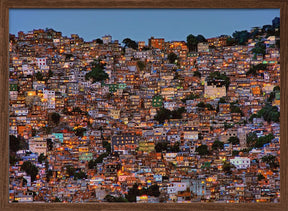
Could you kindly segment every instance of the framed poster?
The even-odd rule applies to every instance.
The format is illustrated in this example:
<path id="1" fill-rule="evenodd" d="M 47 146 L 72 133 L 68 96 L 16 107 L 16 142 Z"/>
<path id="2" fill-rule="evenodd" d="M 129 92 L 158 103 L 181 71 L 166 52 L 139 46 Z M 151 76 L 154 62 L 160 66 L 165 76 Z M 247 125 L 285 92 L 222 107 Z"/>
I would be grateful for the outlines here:
<path id="1" fill-rule="evenodd" d="M 286 149 L 285 86 L 279 79 L 286 80 L 286 39 L 280 39 L 286 34 L 287 4 L 275 1 L 253 2 L 240 1 L 232 6 L 230 1 L 181 2 L 182 6 L 172 1 L 163 6 L 161 2 L 112 2 L 82 2 L 65 1 L 56 6 L 49 2 L 43 1 L 35 3 L 30 1 L 15 2 L 1 1 L 3 43 L 1 84 L 3 92 L 2 96 L 1 131 L 3 137 L 1 166 L 5 171 L 1 172 L 2 189 L 1 206 L 5 209 L 113 209 L 117 210 L 136 209 L 158 209 L 233 210 L 248 209 L 282 210 L 286 208 L 285 196 L 286 186 L 285 180 L 286 154 L 281 152 Z M 41 11 L 39 18 L 61 22 L 61 17 L 67 17 L 63 26 L 78 25 L 72 29 L 45 27 L 21 28 L 24 24 L 12 31 L 20 16 L 27 17 Z M 85 38 L 88 29 L 82 29 L 81 25 L 92 28 L 89 18 L 96 20 L 101 33 Z M 114 10 L 98 9 L 96 13 L 102 13 L 97 17 L 89 16 L 94 10 L 81 10 L 76 8 L 119 8 Z M 236 28 L 235 13 L 245 20 L 246 28 Z M 279 12 L 267 22 L 252 22 L 266 17 Z M 194 20 L 193 31 L 185 20 L 176 18 L 180 17 Z M 228 23 L 229 32 L 212 27 L 221 27 Z M 67 8 L 58 10 L 42 9 L 37 8 Z M 113 32 L 118 26 L 124 23 L 121 30 Z M 218 2 L 224 9 L 216 11 Z M 134 27 L 148 28 L 139 32 Z M 28 8 L 19 13 L 16 8 Z M 254 16 L 248 12 L 255 8 Z M 152 10 L 135 8 L 158 8 Z M 87 14 L 87 19 L 80 19 Z"/>

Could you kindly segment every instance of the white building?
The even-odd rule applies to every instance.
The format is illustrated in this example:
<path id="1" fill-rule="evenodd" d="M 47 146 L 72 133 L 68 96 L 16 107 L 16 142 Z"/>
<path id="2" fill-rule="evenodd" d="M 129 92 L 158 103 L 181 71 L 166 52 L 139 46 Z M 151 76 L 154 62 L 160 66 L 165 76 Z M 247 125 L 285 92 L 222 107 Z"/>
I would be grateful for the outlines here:
<path id="1" fill-rule="evenodd" d="M 46 58 L 36 58 L 36 64 L 38 68 L 41 68 L 42 66 L 46 66 Z"/>
<path id="2" fill-rule="evenodd" d="M 186 191 L 187 187 L 187 183 L 183 182 L 174 182 L 170 184 L 169 184 L 167 189 L 167 193 L 170 194 L 175 194 L 179 192 L 180 191 Z"/>
<path id="3" fill-rule="evenodd" d="M 206 97 L 215 99 L 216 98 L 220 98 L 226 96 L 226 89 L 225 85 L 220 85 L 220 82 L 219 84 L 215 83 L 213 83 L 209 84 L 211 83 L 208 84 L 205 80 L 204 92 L 204 96 Z"/>
<path id="4" fill-rule="evenodd" d="M 34 153 L 38 153 L 39 156 L 42 152 L 43 153 L 45 157 L 47 153 L 47 143 L 46 139 L 45 139 L 42 137 L 38 137 L 36 136 L 29 140 L 29 150 Z"/>
<path id="5" fill-rule="evenodd" d="M 230 163 L 234 165 L 237 169 L 246 169 L 250 167 L 250 158 L 244 157 L 235 157 L 234 159 L 230 159 Z"/>
<path id="6" fill-rule="evenodd" d="M 43 97 L 47 102 L 47 108 L 50 109 L 55 109 L 55 91 L 51 90 L 47 90 L 43 89 Z"/>
<path id="7" fill-rule="evenodd" d="M 172 102 L 174 101 L 170 102 L 164 102 L 164 108 L 170 110 L 171 111 L 175 110 L 176 106 L 177 106 L 176 102 Z"/>
<path id="8" fill-rule="evenodd" d="M 104 44 L 108 44 L 112 42 L 112 36 L 110 35 L 106 35 L 102 37 L 103 43 Z"/>

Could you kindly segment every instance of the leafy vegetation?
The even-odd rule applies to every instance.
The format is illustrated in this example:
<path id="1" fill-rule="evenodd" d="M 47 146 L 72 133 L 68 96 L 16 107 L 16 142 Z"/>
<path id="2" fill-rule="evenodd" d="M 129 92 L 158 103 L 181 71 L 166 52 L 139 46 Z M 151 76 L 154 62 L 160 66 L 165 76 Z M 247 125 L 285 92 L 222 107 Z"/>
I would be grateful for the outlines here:
<path id="1" fill-rule="evenodd" d="M 57 125 L 59 124 L 60 120 L 61 117 L 59 113 L 55 112 L 54 112 L 49 115 L 51 115 L 51 119 L 54 124 Z"/>
<path id="2" fill-rule="evenodd" d="M 191 94 L 187 96 L 183 99 L 180 101 L 185 102 L 188 100 L 193 100 L 199 98 L 199 95 L 197 95 L 193 93 L 191 93 Z"/>
<path id="3" fill-rule="evenodd" d="M 18 150 L 23 150 L 28 149 L 28 143 L 22 138 L 20 136 L 16 137 L 14 135 L 10 135 L 9 138 L 9 151 L 10 155 L 15 155 Z"/>
<path id="4" fill-rule="evenodd" d="M 121 42 L 124 44 L 124 48 L 129 47 L 127 48 L 131 48 L 135 50 L 138 48 L 138 44 L 133 40 L 130 39 L 130 38 L 126 38 Z"/>
<path id="5" fill-rule="evenodd" d="M 166 142 L 160 142 L 156 144 L 155 147 L 156 152 L 164 152 L 162 151 L 171 152 L 179 152 L 180 150 L 179 145 L 180 147 L 180 143 L 178 142 L 173 145 L 170 144 Z"/>
<path id="6" fill-rule="evenodd" d="M 200 145 L 200 146 L 196 148 L 196 153 L 197 151 L 199 155 L 208 155 L 209 154 L 208 147 L 207 145 Z"/>
<path id="7" fill-rule="evenodd" d="M 213 142 L 212 149 L 215 150 L 224 149 L 224 143 L 218 140 L 217 140 Z"/>
<path id="8" fill-rule="evenodd" d="M 250 147 L 260 148 L 264 146 L 266 144 L 271 142 L 271 140 L 275 138 L 273 134 L 269 134 L 265 136 L 262 136 L 258 138 L 256 134 L 257 133 L 251 132 L 246 135 L 247 146 Z"/>
<path id="9" fill-rule="evenodd" d="M 266 70 L 267 68 L 267 64 L 256 64 L 258 65 L 254 65 L 251 67 L 250 68 L 246 73 L 247 76 L 250 75 L 256 76 L 257 75 L 259 70 Z"/>
<path id="10" fill-rule="evenodd" d="M 223 81 L 224 84 L 225 86 L 227 90 L 230 84 L 230 78 L 228 76 L 227 77 L 225 73 L 223 74 L 222 74 L 218 71 L 213 71 L 215 72 L 211 72 L 209 76 L 207 77 L 207 81 L 210 81 L 214 83 L 219 80 L 222 81 Z"/>
<path id="11" fill-rule="evenodd" d="M 257 114 L 259 117 L 263 117 L 265 121 L 269 122 L 269 124 L 272 120 L 274 122 L 278 122 L 280 121 L 279 117 L 280 119 L 280 111 L 279 113 L 278 108 L 277 106 L 273 106 L 269 104 L 266 104 L 260 111 L 259 110 Z"/>
<path id="12" fill-rule="evenodd" d="M 104 200 L 108 202 L 127 202 L 129 201 L 125 198 L 121 197 L 116 197 L 108 194 L 108 195 L 105 196 Z"/>
<path id="13" fill-rule="evenodd" d="M 70 165 L 65 166 L 66 168 L 66 173 L 67 173 L 69 177 L 74 177 L 74 180 L 87 178 L 87 175 L 82 170 L 76 169 L 72 166 Z"/>
<path id="14" fill-rule="evenodd" d="M 38 173 L 38 168 L 33 164 L 29 161 L 26 161 L 22 164 L 21 169 L 21 170 L 25 171 L 27 175 L 31 176 L 31 180 L 32 182 L 35 181 L 36 177 Z"/>
<path id="15" fill-rule="evenodd" d="M 180 107 L 182 108 L 179 108 L 175 110 L 171 111 L 167 109 L 163 108 L 159 108 L 161 109 L 157 110 L 157 113 L 154 118 L 154 119 L 160 123 L 161 124 L 163 124 L 165 120 L 174 119 L 181 119 L 182 117 L 182 113 L 186 112 L 185 108 L 184 107 Z"/>
<path id="16" fill-rule="evenodd" d="M 239 138 L 234 136 L 230 137 L 228 140 L 228 142 L 233 144 L 231 145 L 235 145 L 239 144 Z"/>
<path id="17" fill-rule="evenodd" d="M 100 154 L 94 161 L 93 159 L 88 162 L 88 168 L 90 169 L 94 169 L 97 165 L 97 163 L 102 163 L 104 158 L 108 156 L 109 155 L 107 152 L 105 153 Z"/>
<path id="18" fill-rule="evenodd" d="M 236 167 L 235 166 L 229 162 L 227 161 L 223 163 L 222 169 L 226 174 L 231 175 L 232 173 L 232 169 Z"/>
<path id="19" fill-rule="evenodd" d="M 230 103 L 230 107 L 231 113 L 240 113 L 242 117 L 243 115 L 244 117 L 244 115 L 241 109 L 239 108 L 241 107 L 236 106 L 236 103 Z"/>
<path id="20" fill-rule="evenodd" d="M 199 71 L 195 71 L 193 75 L 193 76 L 201 78 L 201 73 Z"/>
<path id="21" fill-rule="evenodd" d="M 178 57 L 175 53 L 171 52 L 172 53 L 168 54 L 168 57 L 169 63 L 175 63 L 175 62 L 178 58 Z"/>
<path id="22" fill-rule="evenodd" d="M 87 129 L 82 127 L 79 127 L 74 130 L 76 136 L 81 137 L 85 136 L 84 135 L 84 132 L 88 130 Z"/>
<path id="23" fill-rule="evenodd" d="M 160 195 L 159 186 L 156 184 L 154 184 L 147 188 L 145 187 L 141 187 L 136 183 L 135 183 L 132 188 L 129 188 L 128 192 L 129 193 L 125 195 L 126 199 L 130 202 L 136 202 L 136 198 L 137 196 L 146 195 L 150 196 L 159 197 Z"/>
<path id="24" fill-rule="evenodd" d="M 197 104 L 197 107 L 200 108 L 207 108 L 209 110 L 214 110 L 213 106 L 210 104 L 209 103 L 205 104 L 205 103 L 201 101 L 201 102 Z"/>
<path id="25" fill-rule="evenodd" d="M 279 86 L 275 86 L 273 89 L 273 91 L 272 91 L 267 99 L 268 104 L 269 103 L 272 103 L 276 96 L 277 95 L 275 94 L 280 92 L 280 87 Z"/>
<path id="26" fill-rule="evenodd" d="M 141 70 L 139 71 L 143 71 L 145 67 L 145 63 L 141 61 L 137 61 L 137 67 Z"/>
<path id="27" fill-rule="evenodd" d="M 276 157 L 272 155 L 267 155 L 263 157 L 262 156 L 262 161 L 268 164 L 272 170 L 273 169 L 278 168 L 280 166 L 278 161 Z"/>
<path id="28" fill-rule="evenodd" d="M 255 55 L 262 55 L 264 57 L 266 53 L 266 44 L 263 42 L 258 42 L 252 50 L 252 51 L 254 54 Z"/>
<path id="29" fill-rule="evenodd" d="M 190 52 L 193 51 L 197 51 L 197 47 L 198 43 L 203 42 L 207 42 L 207 41 L 203 35 L 199 35 L 195 36 L 191 34 L 189 34 L 186 39 L 187 42 L 187 46 Z"/>
<path id="30" fill-rule="evenodd" d="M 104 69 L 104 65 L 100 63 L 102 62 L 100 61 L 96 61 L 92 62 L 92 70 L 85 75 L 85 79 L 88 80 L 92 79 L 92 83 L 104 81 L 104 80 L 109 79 L 109 75 L 102 69 Z"/>
<path id="31" fill-rule="evenodd" d="M 250 37 L 250 35 L 248 31 L 246 30 L 242 30 L 244 31 L 235 31 L 232 35 L 235 41 L 235 44 L 238 45 L 245 45 Z"/>
<path id="32" fill-rule="evenodd" d="M 261 173 L 257 175 L 257 177 L 258 181 L 260 181 L 266 178 L 264 177 Z"/>

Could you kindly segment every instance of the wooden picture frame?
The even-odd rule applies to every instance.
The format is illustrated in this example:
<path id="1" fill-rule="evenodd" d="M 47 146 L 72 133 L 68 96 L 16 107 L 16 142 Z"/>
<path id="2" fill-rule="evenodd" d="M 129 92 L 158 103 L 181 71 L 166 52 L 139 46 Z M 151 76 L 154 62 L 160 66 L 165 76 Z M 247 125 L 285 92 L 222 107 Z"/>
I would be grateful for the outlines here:
<path id="1" fill-rule="evenodd" d="M 23 211 L 34 210 L 95 210 L 227 210 L 231 211 L 238 210 L 272 210 L 288 210 L 288 168 L 287 164 L 288 160 L 288 133 L 288 123 L 287 119 L 288 101 L 288 65 L 288 43 L 287 39 L 288 29 L 288 0 L 201 0 L 170 0 L 166 1 L 160 0 L 143 0 L 139 1 L 135 0 L 63 0 L 59 1 L 53 0 L 0 0 L 0 13 L 1 17 L 0 36 L 1 47 L 0 54 L 0 65 L 1 69 L 0 74 L 1 109 L 0 118 L 0 154 L 1 158 L 0 165 L 0 210 L 19 210 Z M 8 175 L 9 165 L 8 147 L 9 127 L 8 116 L 9 118 L 8 105 L 9 100 L 8 91 L 8 67 L 9 19 L 9 9 L 13 8 L 225 8 L 229 9 L 242 8 L 280 8 L 281 48 L 280 47 L 281 73 L 281 100 L 280 104 L 281 110 L 280 122 L 281 126 L 281 146 L 280 161 L 281 159 L 280 178 L 281 185 L 280 192 L 280 203 L 268 203 L 230 204 L 208 203 L 175 204 L 165 203 L 156 204 L 116 203 L 81 203 L 77 204 L 49 203 L 8 203 L 9 189 L 9 179 Z"/>

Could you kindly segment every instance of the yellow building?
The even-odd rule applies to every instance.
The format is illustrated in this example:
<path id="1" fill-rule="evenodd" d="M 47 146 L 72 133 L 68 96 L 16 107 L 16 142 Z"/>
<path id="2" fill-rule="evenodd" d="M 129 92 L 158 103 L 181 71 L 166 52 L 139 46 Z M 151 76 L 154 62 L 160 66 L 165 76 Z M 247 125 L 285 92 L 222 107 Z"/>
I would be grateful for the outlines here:
<path id="1" fill-rule="evenodd" d="M 139 151 L 147 152 L 149 153 L 155 150 L 155 145 L 153 141 L 139 141 Z"/>
<path id="2" fill-rule="evenodd" d="M 220 98 L 226 96 L 226 89 L 225 85 L 217 84 L 217 82 L 215 83 L 207 84 L 206 80 L 204 86 L 204 95 L 205 97 L 214 99 L 215 98 Z"/>

